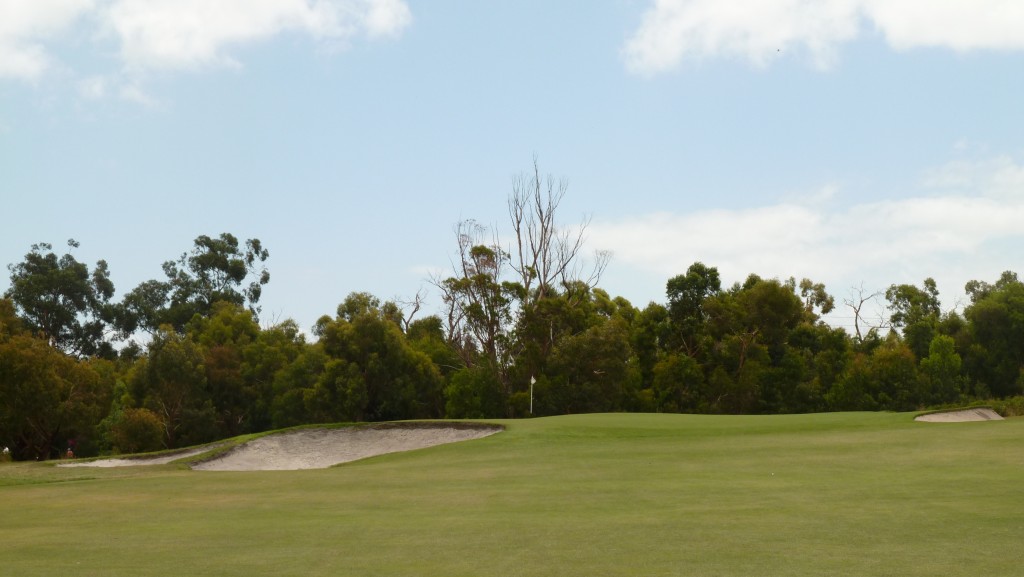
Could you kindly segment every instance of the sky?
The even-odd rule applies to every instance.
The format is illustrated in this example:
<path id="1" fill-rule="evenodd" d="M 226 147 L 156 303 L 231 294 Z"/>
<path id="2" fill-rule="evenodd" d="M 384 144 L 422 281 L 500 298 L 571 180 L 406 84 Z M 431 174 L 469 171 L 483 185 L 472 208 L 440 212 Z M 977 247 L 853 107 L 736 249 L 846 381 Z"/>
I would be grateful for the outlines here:
<path id="1" fill-rule="evenodd" d="M 599 286 L 640 306 L 665 300 L 665 282 L 696 261 L 717 267 L 726 286 L 756 275 L 822 281 L 839 306 L 830 323 L 852 326 L 844 300 L 933 277 L 946 311 L 965 304 L 963 285 L 970 279 L 994 282 L 1004 270 L 1024 271 L 1024 3 L 1013 0 L 594 0 L 469 2 L 400 0 L 0 0 L 0 264 L 19 263 L 34 243 L 49 242 L 62 255 L 69 237 L 81 243 L 72 253 L 81 262 L 107 261 L 119 296 L 147 279 L 163 279 L 161 264 L 189 250 L 198 235 L 259 238 L 270 253 L 270 279 L 261 301 L 265 325 L 291 317 L 306 329 L 355 290 L 398 301 L 425 295 L 424 315 L 441 308 L 428 278 L 449 271 L 457 248 L 454 227 L 465 218 L 484 223 L 501 240 L 509 231 L 506 201 L 514 179 L 537 163 L 543 175 L 569 183 L 557 216 L 566 227 L 585 226 L 588 251 L 607 250 L 613 255 Z M 11 285 L 4 270 L 0 292 Z"/>

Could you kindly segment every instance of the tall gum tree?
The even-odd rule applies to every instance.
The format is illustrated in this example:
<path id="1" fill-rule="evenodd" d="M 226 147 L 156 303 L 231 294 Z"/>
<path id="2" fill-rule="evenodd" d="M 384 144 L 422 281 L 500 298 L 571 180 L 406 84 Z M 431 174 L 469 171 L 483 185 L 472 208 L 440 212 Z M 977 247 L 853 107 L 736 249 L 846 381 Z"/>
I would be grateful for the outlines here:
<path id="1" fill-rule="evenodd" d="M 1004 273 L 999 282 L 972 296 L 974 302 L 965 310 L 964 315 L 970 324 L 974 344 L 968 352 L 969 369 L 977 383 L 999 397 L 1021 394 L 1024 390 L 1024 313 L 1024 283 L 1017 280 L 1015 273 Z"/>
<path id="2" fill-rule="evenodd" d="M 891 327 L 901 328 L 905 340 L 917 358 L 922 359 L 928 356 L 930 344 L 935 335 L 935 329 L 941 317 L 939 293 L 936 283 L 932 278 L 926 278 L 920 288 L 909 284 L 892 285 L 885 291 L 885 298 L 889 303 Z"/>
<path id="3" fill-rule="evenodd" d="M 139 330 L 154 333 L 166 323 L 180 333 L 195 315 L 210 316 L 215 303 L 222 301 L 247 308 L 254 318 L 261 312 L 258 304 L 263 288 L 270 281 L 270 273 L 264 265 L 270 254 L 258 238 L 248 239 L 242 243 L 231 233 L 223 233 L 216 238 L 204 235 L 195 238 L 191 252 L 182 254 L 178 259 L 164 262 L 162 268 L 167 279 L 163 281 L 153 280 L 143 282 L 124 297 L 118 311 L 117 327 L 125 337 Z"/>
<path id="4" fill-rule="evenodd" d="M 432 283 L 441 291 L 445 309 L 446 326 L 449 342 L 458 350 L 467 367 L 488 366 L 495 372 L 505 397 L 528 384 L 524 382 L 511 383 L 510 369 L 517 364 L 522 374 L 537 371 L 555 346 L 557 336 L 550 313 L 563 307 L 545 307 L 544 303 L 559 297 L 571 308 L 578 303 L 573 298 L 590 298 L 589 289 L 595 287 L 609 259 L 609 252 L 598 252 L 589 267 L 580 256 L 584 248 L 587 219 L 575 228 L 561 226 L 557 220 L 558 208 L 568 188 L 567 181 L 542 176 L 535 158 L 532 170 L 513 179 L 508 208 L 512 233 L 506 249 L 496 236 L 488 243 L 485 239 L 487 230 L 474 221 L 464 221 L 457 226 L 458 254 L 450 277 L 432 279 Z M 577 290 L 580 283 L 588 290 Z"/>
<path id="5" fill-rule="evenodd" d="M 15 305 L 26 326 L 31 332 L 41 335 L 52 346 L 74 356 L 113 356 L 113 349 L 105 336 L 114 315 L 110 300 L 114 293 L 114 286 L 111 280 L 107 263 L 101 259 L 90 272 L 87 265 L 78 261 L 70 252 L 60 256 L 54 253 L 50 244 L 40 243 L 32 246 L 22 262 L 9 266 L 11 286 L 5 294 Z M 80 247 L 78 242 L 72 239 L 67 242 L 70 250 Z"/>
<path id="6" fill-rule="evenodd" d="M 0 299 L 0 407 L 0 444 L 10 447 L 17 459 L 45 459 L 57 456 L 67 449 L 93 445 L 95 428 L 109 408 L 112 385 L 109 371 L 99 369 L 107 361 L 100 359 L 77 359 L 64 354 L 25 330 L 15 315 L 12 303 L 6 299 Z"/>

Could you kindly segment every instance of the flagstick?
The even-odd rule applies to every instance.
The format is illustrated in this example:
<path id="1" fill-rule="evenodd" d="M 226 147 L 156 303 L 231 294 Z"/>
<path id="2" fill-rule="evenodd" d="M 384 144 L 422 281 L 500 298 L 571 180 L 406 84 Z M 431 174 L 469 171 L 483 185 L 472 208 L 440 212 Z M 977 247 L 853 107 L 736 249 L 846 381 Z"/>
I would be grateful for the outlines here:
<path id="1" fill-rule="evenodd" d="M 533 388 L 536 381 L 534 377 L 532 376 L 531 375 L 530 388 L 530 411 L 531 417 L 533 414 Z"/>

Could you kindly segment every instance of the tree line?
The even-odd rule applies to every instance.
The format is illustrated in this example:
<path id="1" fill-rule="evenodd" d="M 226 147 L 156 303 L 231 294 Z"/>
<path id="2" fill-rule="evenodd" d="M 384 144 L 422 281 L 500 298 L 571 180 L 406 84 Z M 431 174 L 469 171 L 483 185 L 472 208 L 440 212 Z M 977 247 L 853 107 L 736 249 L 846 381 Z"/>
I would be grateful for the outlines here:
<path id="1" fill-rule="evenodd" d="M 639 307 L 598 287 L 608 254 L 582 255 L 585 222 L 568 228 L 555 221 L 566 183 L 541 177 L 535 163 L 533 171 L 515 180 L 508 204 L 512 241 L 504 247 L 479 224 L 470 220 L 457 225 L 453 270 L 430 280 L 443 298 L 440 312 L 416 319 L 423 302 L 399 303 L 364 293 L 350 293 L 331 315 L 321 316 L 307 337 L 291 319 L 264 328 L 258 324 L 259 298 L 270 277 L 266 264 L 270 253 L 256 238 L 241 242 L 231 234 L 196 237 L 191 250 L 163 264 L 164 279 L 143 282 L 116 302 L 108 265 L 101 260 L 91 269 L 69 253 L 57 256 L 50 244 L 34 244 L 22 262 L 9 265 L 11 285 L 0 301 L 0 441 L 19 459 L 50 459 L 72 448 L 79 456 L 181 447 L 226 437 L 309 423 L 441 418 L 505 418 L 611 411 L 766 414 L 850 410 L 904 410 L 1021 395 L 1024 378 L 1024 283 L 1008 271 L 992 283 L 973 280 L 965 286 L 971 302 L 962 312 L 943 312 L 935 282 L 892 285 L 883 292 L 890 317 L 876 326 L 861 325 L 864 297 L 846 303 L 858 318 L 854 335 L 820 320 L 836 303 L 821 283 L 748 276 L 744 282 L 723 287 L 717 268 L 698 262 L 666 282 L 666 301 Z"/>

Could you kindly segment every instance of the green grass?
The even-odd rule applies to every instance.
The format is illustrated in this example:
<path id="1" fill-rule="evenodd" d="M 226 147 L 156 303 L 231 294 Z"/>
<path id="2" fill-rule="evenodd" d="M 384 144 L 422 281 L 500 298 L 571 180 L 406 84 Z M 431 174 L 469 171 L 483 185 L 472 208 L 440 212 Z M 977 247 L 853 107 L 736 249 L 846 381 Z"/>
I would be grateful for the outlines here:
<path id="1" fill-rule="evenodd" d="M 11 575 L 143 576 L 152 575 L 440 576 L 619 575 L 809 575 L 1018 575 L 1024 565 L 1024 419 L 962 424 L 914 423 L 910 414 L 847 413 L 785 416 L 592 415 L 505 422 L 508 431 L 480 440 L 379 457 L 324 470 L 288 472 L 194 472 L 175 465 L 113 469 L 64 469 L 36 463 L 0 464 L 0 574 Z"/>

